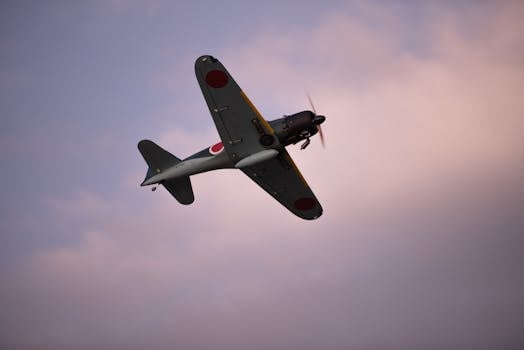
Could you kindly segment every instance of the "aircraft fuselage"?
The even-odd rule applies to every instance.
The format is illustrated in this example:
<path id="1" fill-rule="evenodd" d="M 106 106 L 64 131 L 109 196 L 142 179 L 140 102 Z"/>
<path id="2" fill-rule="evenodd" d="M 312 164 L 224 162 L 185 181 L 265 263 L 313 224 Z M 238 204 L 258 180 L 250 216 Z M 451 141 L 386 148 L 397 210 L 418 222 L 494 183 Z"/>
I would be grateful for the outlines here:
<path id="1" fill-rule="evenodd" d="M 141 184 L 144 186 L 162 182 L 163 181 L 188 176 L 213 170 L 232 168 L 238 167 L 229 157 L 225 151 L 221 141 L 196 153 L 156 175 L 148 179 Z M 279 142 L 274 144 L 285 147 L 291 144 L 295 144 L 312 136 L 318 132 L 317 126 L 326 119 L 322 116 L 316 116 L 312 111 L 303 111 L 301 112 L 271 121 L 269 123 L 274 131 L 274 136 L 278 138 Z M 261 155 L 257 158 L 254 154 L 254 161 L 267 159 L 271 154 Z"/>

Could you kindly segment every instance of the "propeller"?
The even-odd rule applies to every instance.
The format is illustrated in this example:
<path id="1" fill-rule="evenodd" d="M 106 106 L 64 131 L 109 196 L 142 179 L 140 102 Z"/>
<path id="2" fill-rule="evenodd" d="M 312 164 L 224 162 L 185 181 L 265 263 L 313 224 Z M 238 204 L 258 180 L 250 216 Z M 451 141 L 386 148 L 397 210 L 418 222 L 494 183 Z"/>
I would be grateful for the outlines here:
<path id="1" fill-rule="evenodd" d="M 311 97 L 309 93 L 307 93 L 307 97 L 313 112 L 315 115 L 314 119 L 313 117 L 313 122 L 314 122 L 317 128 L 320 138 L 321 143 L 323 147 L 324 148 L 325 148 L 325 144 L 324 137 L 321 126 L 321 123 L 325 121 L 325 117 L 317 114 L 316 110 Z"/>

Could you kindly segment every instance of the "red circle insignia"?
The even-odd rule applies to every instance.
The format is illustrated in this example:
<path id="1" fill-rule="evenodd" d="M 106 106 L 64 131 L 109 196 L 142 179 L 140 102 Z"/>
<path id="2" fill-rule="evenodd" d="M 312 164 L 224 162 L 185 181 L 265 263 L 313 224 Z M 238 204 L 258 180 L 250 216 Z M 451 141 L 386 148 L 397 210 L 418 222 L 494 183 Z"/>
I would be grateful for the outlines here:
<path id="1" fill-rule="evenodd" d="M 212 87 L 215 88 L 221 88 L 225 86 L 228 82 L 228 78 L 227 74 L 222 71 L 218 70 L 213 70 L 209 72 L 208 72 L 205 78 L 207 84 Z"/>
<path id="2" fill-rule="evenodd" d="M 313 209 L 316 205 L 316 201 L 314 198 L 308 197 L 303 197 L 298 199 L 294 202 L 294 204 L 295 208 L 299 210 L 305 211 Z"/>
<path id="3" fill-rule="evenodd" d="M 209 148 L 209 152 L 213 155 L 215 155 L 221 153 L 223 150 L 224 149 L 223 144 L 224 143 L 220 142 L 214 145 Z"/>

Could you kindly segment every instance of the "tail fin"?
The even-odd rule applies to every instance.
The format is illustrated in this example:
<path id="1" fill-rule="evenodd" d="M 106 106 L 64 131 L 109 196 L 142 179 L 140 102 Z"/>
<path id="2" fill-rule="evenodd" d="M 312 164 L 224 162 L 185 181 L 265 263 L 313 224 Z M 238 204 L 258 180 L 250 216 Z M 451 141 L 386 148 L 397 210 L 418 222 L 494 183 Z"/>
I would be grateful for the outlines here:
<path id="1" fill-rule="evenodd" d="M 145 178 L 141 185 L 149 179 L 174 165 L 182 161 L 150 140 L 143 140 L 138 143 L 138 148 L 149 167 Z M 194 196 L 189 176 L 173 179 L 159 182 L 182 204 L 191 204 L 194 200 Z"/>

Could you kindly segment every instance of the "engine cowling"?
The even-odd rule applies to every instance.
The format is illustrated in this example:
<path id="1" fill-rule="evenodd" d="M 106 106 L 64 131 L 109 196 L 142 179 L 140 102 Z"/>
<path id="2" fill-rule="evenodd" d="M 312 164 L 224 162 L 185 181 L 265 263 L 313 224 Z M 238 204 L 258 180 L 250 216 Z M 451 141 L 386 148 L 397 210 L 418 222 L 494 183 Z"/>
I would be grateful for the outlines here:
<path id="1" fill-rule="evenodd" d="M 285 146 L 297 143 L 312 136 L 318 132 L 316 124 L 314 122 L 315 114 L 310 111 L 302 111 L 271 122 L 271 124 L 277 135 L 281 144 Z"/>

